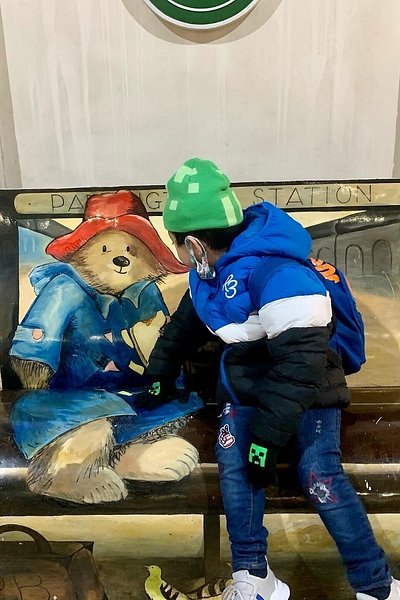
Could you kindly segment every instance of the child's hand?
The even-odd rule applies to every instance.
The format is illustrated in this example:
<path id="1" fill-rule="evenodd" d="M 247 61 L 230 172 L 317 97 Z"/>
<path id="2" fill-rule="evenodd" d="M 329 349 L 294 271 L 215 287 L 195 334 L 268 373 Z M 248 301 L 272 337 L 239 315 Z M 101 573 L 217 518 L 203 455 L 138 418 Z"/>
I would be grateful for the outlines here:
<path id="1" fill-rule="evenodd" d="M 141 408 L 149 410 L 153 410 L 161 405 L 180 398 L 180 395 L 176 387 L 174 380 L 164 378 L 153 383 L 151 387 L 143 392 L 141 392 L 135 396 L 134 407 L 137 408 Z"/>
<path id="2" fill-rule="evenodd" d="M 272 484 L 276 483 L 276 473 L 277 451 L 275 447 L 266 447 L 265 442 L 256 438 L 254 438 L 249 448 L 247 467 L 249 481 L 255 486 L 262 488 Z"/>

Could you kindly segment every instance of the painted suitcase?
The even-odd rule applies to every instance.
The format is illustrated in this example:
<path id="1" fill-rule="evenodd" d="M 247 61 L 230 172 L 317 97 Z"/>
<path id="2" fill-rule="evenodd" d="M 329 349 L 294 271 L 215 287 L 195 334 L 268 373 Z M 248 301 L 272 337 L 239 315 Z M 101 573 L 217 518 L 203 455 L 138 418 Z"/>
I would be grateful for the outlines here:
<path id="1" fill-rule="evenodd" d="M 77 542 L 49 541 L 35 530 L 16 524 L 0 525 L 0 600 L 108 600 L 98 574 L 93 557 L 93 542 Z M 29 535 L 34 541 L 15 541 L 7 540 L 4 534 L 15 531 L 23 532 Z"/>

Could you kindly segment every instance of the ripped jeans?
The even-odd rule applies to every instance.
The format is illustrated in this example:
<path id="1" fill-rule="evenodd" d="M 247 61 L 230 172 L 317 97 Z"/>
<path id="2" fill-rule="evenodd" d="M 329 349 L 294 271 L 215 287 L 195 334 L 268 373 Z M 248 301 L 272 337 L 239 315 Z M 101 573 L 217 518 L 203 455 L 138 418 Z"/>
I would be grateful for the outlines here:
<path id="1" fill-rule="evenodd" d="M 363 506 L 342 468 L 340 460 L 340 431 L 341 411 L 334 408 L 308 410 L 302 414 L 297 434 L 297 442 L 299 453 L 298 475 L 305 494 L 319 515 L 336 544 L 344 562 L 349 582 L 357 593 L 391 585 L 391 575 L 383 550 L 378 546 Z M 222 411 L 219 433 L 216 445 L 216 455 L 220 473 L 220 483 L 231 546 L 233 571 L 259 569 L 265 566 L 268 533 L 263 524 L 265 501 L 265 490 L 253 487 L 249 482 L 246 475 L 247 454 L 250 442 L 249 425 L 255 409 L 247 406 L 227 404 Z"/>

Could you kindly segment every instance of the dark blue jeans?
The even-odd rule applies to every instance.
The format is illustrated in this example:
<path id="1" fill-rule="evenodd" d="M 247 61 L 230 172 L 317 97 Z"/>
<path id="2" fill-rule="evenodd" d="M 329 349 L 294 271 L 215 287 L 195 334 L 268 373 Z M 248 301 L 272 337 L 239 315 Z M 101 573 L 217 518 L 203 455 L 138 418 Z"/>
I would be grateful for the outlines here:
<path id="1" fill-rule="evenodd" d="M 342 557 L 350 583 L 356 592 L 369 590 L 390 585 L 391 575 L 383 550 L 378 546 L 362 504 L 343 470 L 340 460 L 340 426 L 341 414 L 338 409 L 311 409 L 302 414 L 297 434 L 297 442 L 299 453 L 298 475 L 305 494 L 319 514 L 325 526 L 335 542 Z M 265 566 L 268 532 L 263 526 L 265 499 L 265 490 L 253 487 L 247 479 L 246 466 L 250 437 L 249 425 L 255 409 L 251 407 L 227 404 L 222 411 L 218 439 L 216 445 L 216 455 L 220 472 L 220 483 L 232 553 L 233 572 L 243 569 L 258 569 Z"/>

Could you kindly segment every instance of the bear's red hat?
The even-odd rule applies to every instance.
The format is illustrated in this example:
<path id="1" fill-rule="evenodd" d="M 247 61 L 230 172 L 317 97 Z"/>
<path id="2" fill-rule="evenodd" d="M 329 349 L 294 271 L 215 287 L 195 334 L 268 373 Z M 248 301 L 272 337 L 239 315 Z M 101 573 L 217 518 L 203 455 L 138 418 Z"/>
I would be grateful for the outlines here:
<path id="1" fill-rule="evenodd" d="M 109 230 L 119 230 L 131 234 L 142 241 L 169 273 L 185 273 L 188 269 L 178 261 L 162 240 L 150 221 L 145 208 L 139 197 L 127 190 L 121 190 L 115 193 L 95 195 L 88 198 L 82 223 L 73 231 L 57 238 L 50 242 L 46 248 L 46 253 L 61 261 L 66 261 L 89 240 L 101 232 Z"/>

